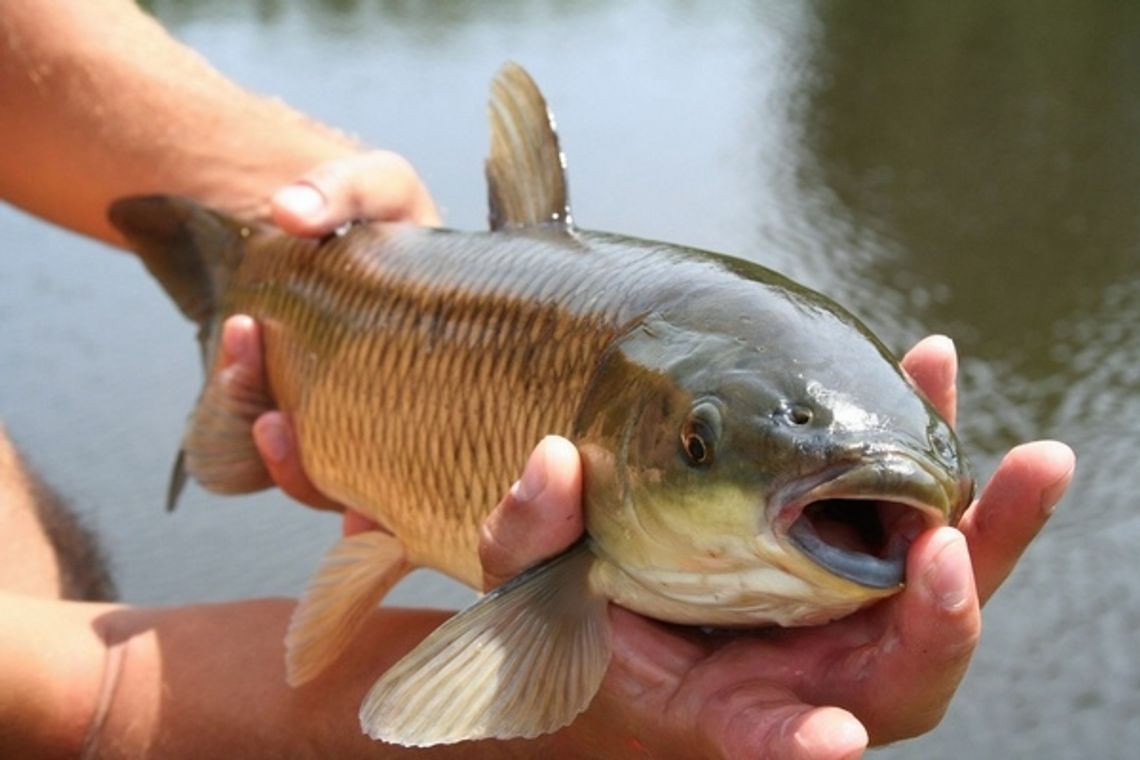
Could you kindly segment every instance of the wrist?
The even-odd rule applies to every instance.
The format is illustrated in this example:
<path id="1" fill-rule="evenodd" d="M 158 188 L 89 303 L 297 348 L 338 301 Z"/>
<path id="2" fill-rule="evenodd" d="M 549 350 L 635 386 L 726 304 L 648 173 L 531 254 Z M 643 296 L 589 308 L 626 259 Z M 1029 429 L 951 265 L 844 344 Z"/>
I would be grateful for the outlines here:
<path id="1" fill-rule="evenodd" d="M 112 606 L 71 603 L 0 592 L 0 671 L 5 675 L 0 695 L 0 757 L 73 758 L 79 756 L 95 709 L 105 663 L 105 647 L 88 620 L 77 619 L 108 609 Z"/>

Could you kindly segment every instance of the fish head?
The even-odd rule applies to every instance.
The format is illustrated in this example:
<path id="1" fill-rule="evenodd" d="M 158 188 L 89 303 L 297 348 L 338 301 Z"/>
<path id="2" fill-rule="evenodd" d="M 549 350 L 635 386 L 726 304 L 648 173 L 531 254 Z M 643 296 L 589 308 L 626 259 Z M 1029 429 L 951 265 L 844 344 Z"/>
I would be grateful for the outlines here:
<path id="1" fill-rule="evenodd" d="M 810 297 L 806 312 L 796 296 L 740 322 L 749 304 L 726 302 L 721 310 L 705 308 L 695 323 L 681 315 L 652 315 L 614 344 L 604 362 L 578 427 L 586 477 L 587 528 L 597 554 L 611 566 L 602 584 L 616 601 L 644 613 L 674 622 L 745 626 L 766 621 L 792 626 L 824 622 L 898 591 L 904 582 L 907 550 L 919 533 L 932 527 L 955 524 L 972 497 L 974 481 L 952 428 L 912 385 L 878 340 L 839 307 Z"/>

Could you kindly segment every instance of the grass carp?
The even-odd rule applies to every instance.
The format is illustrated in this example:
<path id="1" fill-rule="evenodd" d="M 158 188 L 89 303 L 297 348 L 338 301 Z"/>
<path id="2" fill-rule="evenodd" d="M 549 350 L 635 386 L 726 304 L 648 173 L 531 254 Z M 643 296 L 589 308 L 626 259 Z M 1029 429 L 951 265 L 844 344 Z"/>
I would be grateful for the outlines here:
<path id="1" fill-rule="evenodd" d="M 922 528 L 955 523 L 973 495 L 973 480 L 952 429 L 910 383 L 888 351 L 855 317 L 823 296 L 749 261 L 658 242 L 578 229 L 572 220 L 559 144 L 544 98 L 523 69 L 508 63 L 494 79 L 490 104 L 492 144 L 487 164 L 491 230 L 466 232 L 391 224 L 360 224 L 322 240 L 291 238 L 264 225 L 233 220 L 185 199 L 157 196 L 122 199 L 111 206 L 110 218 L 186 315 L 197 323 L 208 378 L 185 432 L 170 495 L 172 504 L 187 473 L 212 492 L 237 493 L 269 485 L 249 432 L 253 419 L 274 404 L 292 416 L 306 473 L 322 491 L 388 528 L 342 539 L 329 553 L 297 607 L 287 637 L 287 672 L 294 685 L 312 679 L 350 644 L 370 609 L 412 568 L 428 565 L 478 588 L 477 530 L 545 433 L 570 437 L 583 457 L 586 537 L 568 552 L 523 574 L 450 619 L 378 680 L 361 707 L 362 728 L 374 738 L 415 747 L 486 737 L 530 737 L 557 730 L 587 708 L 609 663 L 608 601 L 665 621 L 713 626 L 808 625 L 833 620 L 901 589 L 908 544 Z M 221 320 L 242 312 L 262 323 L 271 398 L 234 399 L 224 392 L 217 357 Z"/>

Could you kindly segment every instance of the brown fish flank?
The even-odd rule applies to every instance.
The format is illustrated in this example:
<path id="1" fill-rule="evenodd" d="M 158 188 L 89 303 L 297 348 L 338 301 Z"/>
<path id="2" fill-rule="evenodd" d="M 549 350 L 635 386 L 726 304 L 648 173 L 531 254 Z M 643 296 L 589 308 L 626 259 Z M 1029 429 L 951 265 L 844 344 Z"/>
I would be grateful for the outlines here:
<path id="1" fill-rule="evenodd" d="M 322 491 L 383 521 L 406 544 L 413 562 L 432 565 L 476 587 L 482 577 L 476 556 L 477 526 L 511 483 L 534 444 L 547 432 L 568 435 L 580 400 L 600 355 L 618 330 L 619 314 L 586 307 L 612 273 L 559 260 L 585 255 L 569 246 L 538 242 L 515 251 L 480 250 L 468 240 L 462 257 L 447 248 L 449 233 L 402 227 L 360 227 L 323 246 L 301 240 L 283 250 L 275 236 L 263 246 L 252 244 L 247 255 L 249 273 L 240 268 L 228 312 L 251 314 L 264 323 L 266 360 L 274 396 L 295 418 L 306 470 Z"/>

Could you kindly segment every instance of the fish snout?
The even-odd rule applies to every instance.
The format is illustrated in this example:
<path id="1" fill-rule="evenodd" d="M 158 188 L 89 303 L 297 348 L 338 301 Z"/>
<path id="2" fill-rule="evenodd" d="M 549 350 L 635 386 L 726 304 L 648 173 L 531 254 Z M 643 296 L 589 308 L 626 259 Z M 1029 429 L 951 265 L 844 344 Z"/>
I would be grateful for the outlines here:
<path id="1" fill-rule="evenodd" d="M 837 576 L 870 588 L 890 588 L 904 582 L 907 551 L 917 536 L 927 529 L 955 523 L 971 496 L 974 482 L 928 460 L 907 453 L 891 452 L 846 465 L 834 465 L 778 488 L 773 505 L 777 534 L 818 565 Z"/>

